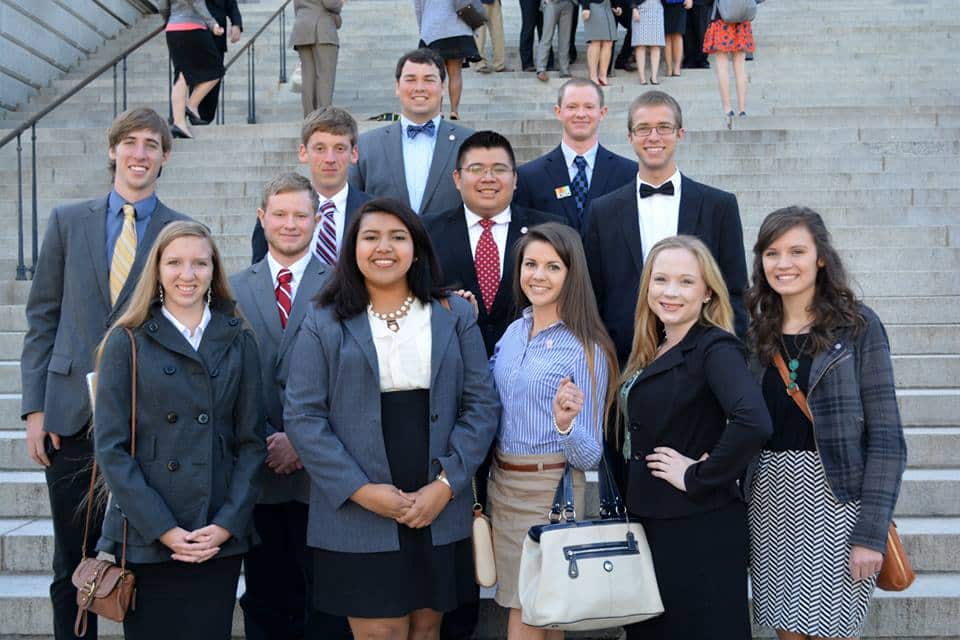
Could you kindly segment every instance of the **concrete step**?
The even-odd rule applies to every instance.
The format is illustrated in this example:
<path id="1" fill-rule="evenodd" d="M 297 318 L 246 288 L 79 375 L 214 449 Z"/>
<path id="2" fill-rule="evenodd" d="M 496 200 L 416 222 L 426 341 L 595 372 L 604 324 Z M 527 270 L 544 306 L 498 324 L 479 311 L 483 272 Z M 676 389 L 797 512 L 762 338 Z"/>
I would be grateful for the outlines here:
<path id="1" fill-rule="evenodd" d="M 960 378 L 960 355 L 901 355 L 893 357 L 895 381 L 898 388 L 954 388 Z"/>

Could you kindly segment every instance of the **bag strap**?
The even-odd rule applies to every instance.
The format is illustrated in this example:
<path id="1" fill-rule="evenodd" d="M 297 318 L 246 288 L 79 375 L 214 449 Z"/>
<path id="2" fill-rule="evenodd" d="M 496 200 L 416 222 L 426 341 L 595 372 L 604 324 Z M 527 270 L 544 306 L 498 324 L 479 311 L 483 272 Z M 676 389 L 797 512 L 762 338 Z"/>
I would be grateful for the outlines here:
<path id="1" fill-rule="evenodd" d="M 576 518 L 575 505 L 573 491 L 572 466 L 567 462 L 555 493 L 553 502 L 549 516 L 550 523 L 556 523 L 560 521 L 561 517 L 568 522 L 574 522 Z"/>
<path id="2" fill-rule="evenodd" d="M 131 457 L 135 456 L 136 446 L 137 384 L 137 355 L 135 337 L 129 328 L 124 327 L 131 344 L 131 434 L 130 453 Z M 82 559 L 86 559 L 86 553 L 88 537 L 94 501 L 95 486 L 98 469 L 96 458 L 94 455 L 90 483 L 88 491 L 83 537 L 82 554 Z M 122 533 L 121 570 L 125 574 L 128 526 L 127 518 L 124 516 Z"/>
<path id="3" fill-rule="evenodd" d="M 627 512 L 618 487 L 611 470 L 606 450 L 603 449 L 598 469 L 598 478 L 600 502 L 600 515 L 602 519 L 626 516 Z"/>
<path id="4" fill-rule="evenodd" d="M 794 401 L 809 421 L 813 424 L 813 417 L 806 399 L 805 395 L 798 385 L 791 379 L 786 363 L 780 353 L 777 353 L 772 360 L 775 365 L 785 386 L 785 391 Z"/>

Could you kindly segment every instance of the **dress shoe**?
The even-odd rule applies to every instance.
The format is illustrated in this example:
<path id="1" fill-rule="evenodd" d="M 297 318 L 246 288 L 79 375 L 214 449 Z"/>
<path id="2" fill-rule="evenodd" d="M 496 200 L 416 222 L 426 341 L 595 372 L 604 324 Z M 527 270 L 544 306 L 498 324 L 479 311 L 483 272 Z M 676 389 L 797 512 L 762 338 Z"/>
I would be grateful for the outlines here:
<path id="1" fill-rule="evenodd" d="M 194 111 L 188 106 L 185 109 L 186 116 L 191 125 L 198 125 L 196 126 L 208 125 L 209 121 L 201 118 L 198 113 Z"/>
<path id="2" fill-rule="evenodd" d="M 193 139 L 193 136 L 186 133 L 185 131 L 175 124 L 170 127 L 171 134 L 174 138 L 189 139 Z"/>
<path id="3" fill-rule="evenodd" d="M 480 66 L 476 67 L 476 71 L 479 73 L 484 74 L 489 74 L 493 72 L 493 70 L 491 67 L 484 65 L 486 66 Z"/>
<path id="4" fill-rule="evenodd" d="M 536 72 L 537 70 L 535 65 L 525 65 L 521 68 L 523 72 Z"/>
<path id="5" fill-rule="evenodd" d="M 504 66 L 504 67 L 497 69 L 493 70 L 497 73 L 512 72 L 515 70 L 514 69 L 510 67 Z"/>

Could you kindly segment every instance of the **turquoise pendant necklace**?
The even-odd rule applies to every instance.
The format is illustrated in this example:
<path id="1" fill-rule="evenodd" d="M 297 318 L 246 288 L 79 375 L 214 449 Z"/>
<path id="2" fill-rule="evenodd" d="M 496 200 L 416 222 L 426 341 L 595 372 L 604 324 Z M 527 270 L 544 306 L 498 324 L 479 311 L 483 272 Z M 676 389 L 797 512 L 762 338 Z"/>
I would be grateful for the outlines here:
<path id="1" fill-rule="evenodd" d="M 786 345 L 782 335 L 781 336 L 781 344 L 788 359 L 787 366 L 789 373 L 790 383 L 787 388 L 788 393 L 796 390 L 798 386 L 796 381 L 798 376 L 798 372 L 800 363 L 799 359 L 803 353 L 809 338 L 809 334 L 803 335 L 803 342 L 798 347 L 798 351 L 795 358 L 792 356 Z"/>

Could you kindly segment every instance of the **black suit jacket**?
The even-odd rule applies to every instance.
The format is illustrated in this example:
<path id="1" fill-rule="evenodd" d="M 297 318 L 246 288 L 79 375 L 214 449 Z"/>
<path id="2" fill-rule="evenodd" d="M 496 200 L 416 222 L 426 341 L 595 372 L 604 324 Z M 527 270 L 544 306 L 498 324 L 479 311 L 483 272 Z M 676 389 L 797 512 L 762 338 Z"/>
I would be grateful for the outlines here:
<path id="1" fill-rule="evenodd" d="M 225 52 L 227 49 L 227 36 L 229 32 L 229 27 L 227 23 L 228 17 L 230 25 L 239 27 L 242 32 L 243 29 L 242 18 L 238 7 L 237 0 L 205 0 L 206 5 L 211 14 L 224 29 L 224 34 L 220 36 L 214 36 L 215 41 L 220 51 Z"/>
<path id="2" fill-rule="evenodd" d="M 556 188 L 569 187 L 570 180 L 568 168 L 559 145 L 550 152 L 523 165 L 518 168 L 518 181 L 513 200 L 514 204 L 563 217 L 574 228 L 580 229 L 581 221 L 578 216 L 573 195 L 558 198 Z M 590 186 L 587 196 L 587 202 L 611 192 L 627 183 L 637 175 L 638 167 L 636 162 L 615 154 L 599 145 Z"/>
<path id="3" fill-rule="evenodd" d="M 716 327 L 696 323 L 679 343 L 648 365 L 634 383 L 628 396 L 626 429 L 631 433 L 627 502 L 630 511 L 644 517 L 657 518 L 681 517 L 710 510 L 742 498 L 736 481 L 772 434 L 771 420 L 758 383 L 748 370 L 742 345 L 736 337 Z M 651 474 L 644 458 L 659 446 L 670 447 L 696 461 L 706 452 L 710 458 L 689 467 L 685 475 L 686 493 Z"/>
<path id="4" fill-rule="evenodd" d="M 485 309 L 476 275 L 474 259 L 468 233 L 464 209 L 460 206 L 442 213 L 426 215 L 422 219 L 430 236 L 442 270 L 445 284 L 469 290 L 477 296 L 480 308 L 477 322 L 481 330 L 488 356 L 492 355 L 495 345 L 511 322 L 518 317 L 513 294 L 514 246 L 527 229 L 541 223 L 552 222 L 566 223 L 564 218 L 519 206 L 512 206 L 503 266 L 503 275 L 492 307 L 489 313 Z"/>
<path id="5" fill-rule="evenodd" d="M 261 223 L 257 218 L 251 239 L 252 257 L 251 264 L 256 264 L 265 257 L 268 250 L 267 244 Z M 345 218 L 345 227 L 348 227 L 352 219 L 353 214 L 366 202 L 373 197 L 368 194 L 353 187 L 349 187 L 347 196 Z"/>
<path id="6" fill-rule="evenodd" d="M 643 252 L 635 191 L 637 182 L 633 181 L 589 204 L 582 231 L 587 261 L 601 316 L 614 342 L 621 365 L 625 363 L 630 351 L 634 330 L 634 317 L 643 265 Z M 728 289 L 735 316 L 735 331 L 743 337 L 747 326 L 747 315 L 742 296 L 748 284 L 741 223 L 737 201 L 734 195 L 697 182 L 682 175 L 678 233 L 696 236 L 704 242 L 717 260 Z"/>

